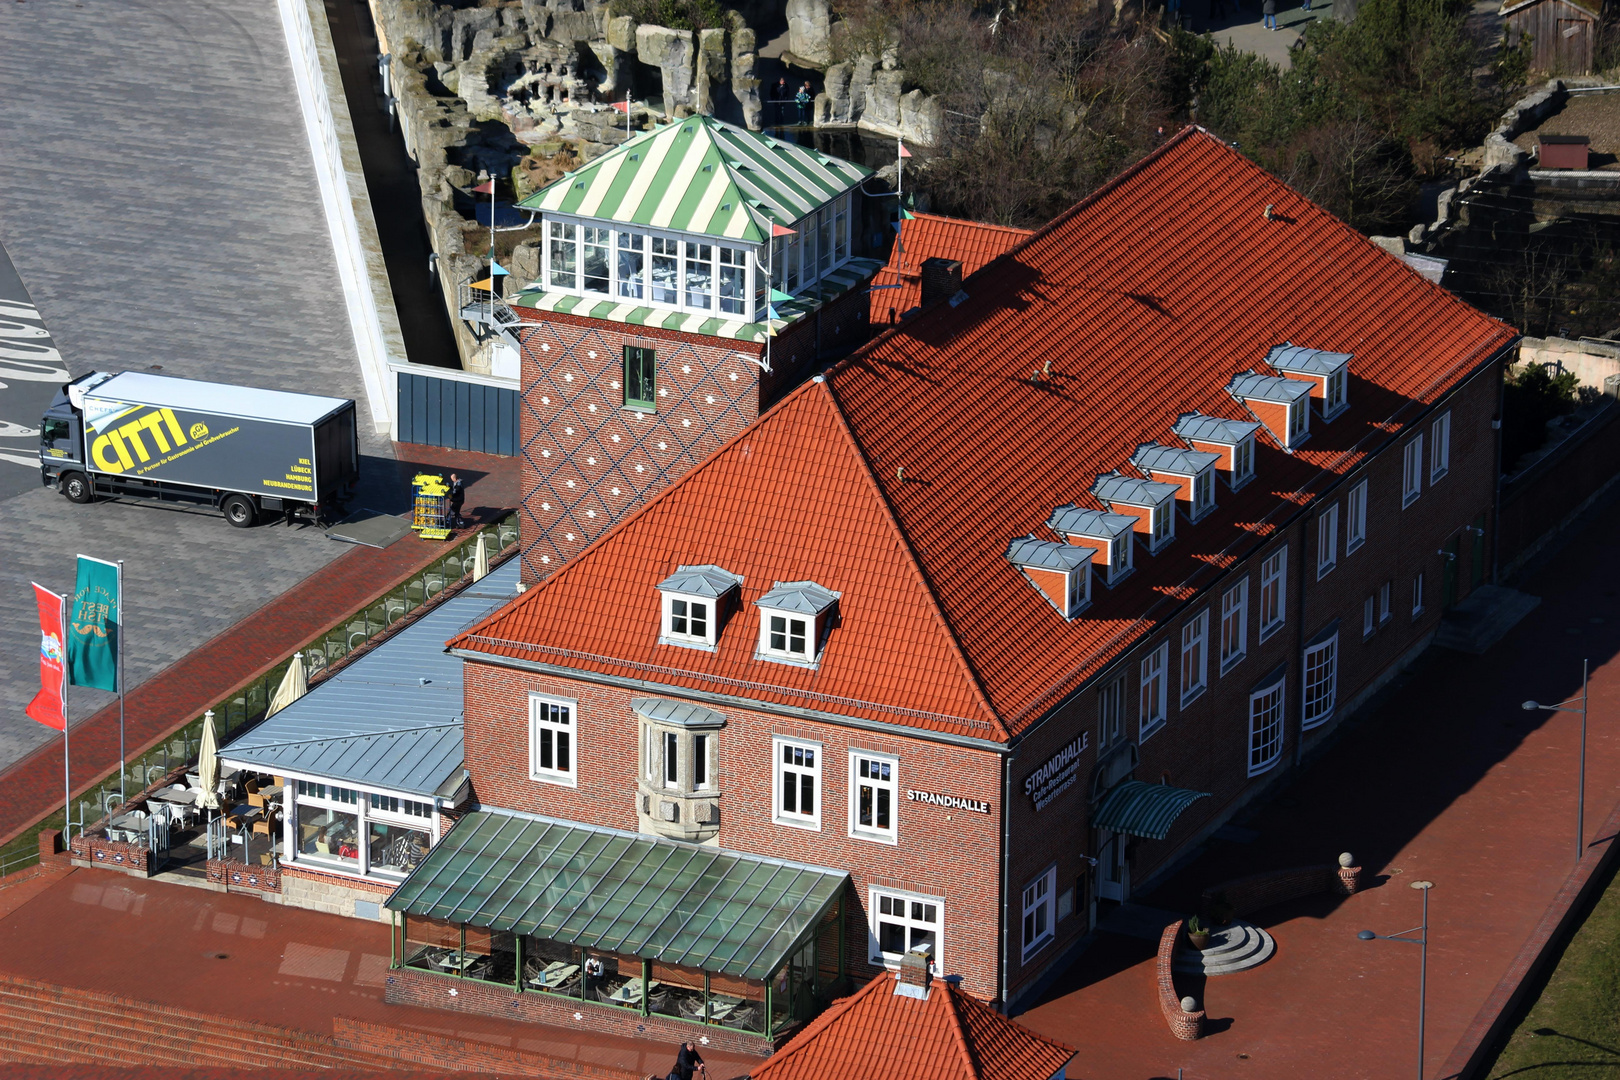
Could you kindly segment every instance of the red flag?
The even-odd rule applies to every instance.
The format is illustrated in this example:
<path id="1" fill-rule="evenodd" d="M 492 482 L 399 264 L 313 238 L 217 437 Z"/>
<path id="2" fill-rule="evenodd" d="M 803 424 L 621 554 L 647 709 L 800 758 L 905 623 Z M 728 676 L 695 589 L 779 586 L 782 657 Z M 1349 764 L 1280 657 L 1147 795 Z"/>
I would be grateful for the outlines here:
<path id="1" fill-rule="evenodd" d="M 41 630 L 40 671 L 42 688 L 26 709 L 26 714 L 38 722 L 58 730 L 64 730 L 66 725 L 63 698 L 65 671 L 65 655 L 63 637 L 64 598 L 34 583 Z"/>
<path id="2" fill-rule="evenodd" d="M 912 156 L 909 150 L 904 147 L 903 143 L 898 143 L 898 156 L 902 159 L 910 159 Z"/>
<path id="3" fill-rule="evenodd" d="M 612 102 L 612 108 L 628 115 L 630 111 L 630 103 L 627 101 L 623 102 Z"/>
<path id="4" fill-rule="evenodd" d="M 494 195 L 493 180 L 491 179 L 483 184 L 475 187 L 471 190 L 476 193 L 489 194 Z"/>
<path id="5" fill-rule="evenodd" d="M 791 229 L 781 225 L 772 223 L 771 236 L 774 238 L 784 236 L 796 235 L 796 230 Z"/>

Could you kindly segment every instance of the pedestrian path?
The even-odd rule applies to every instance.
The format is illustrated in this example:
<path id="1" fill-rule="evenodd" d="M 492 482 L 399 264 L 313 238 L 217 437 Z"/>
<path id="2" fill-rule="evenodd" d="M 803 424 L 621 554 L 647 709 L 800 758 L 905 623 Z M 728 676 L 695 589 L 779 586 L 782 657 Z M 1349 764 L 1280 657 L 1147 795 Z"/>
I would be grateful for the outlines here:
<path id="1" fill-rule="evenodd" d="M 1612 581 L 1612 538 L 1620 528 L 1620 502 L 1611 502 L 1516 587 L 1544 601 L 1483 656 L 1432 648 L 1409 677 L 1343 731 L 1335 743 L 1240 825 L 1258 833 L 1249 844 L 1214 839 L 1189 865 L 1139 900 L 1175 912 L 1192 912 L 1202 888 L 1250 874 L 1331 861 L 1348 850 L 1363 868 L 1364 890 L 1348 898 L 1321 896 L 1250 914 L 1276 941 L 1276 955 L 1258 967 L 1193 986 L 1210 1018 L 1210 1034 L 1194 1044 L 1176 1041 L 1159 1014 L 1151 943 L 1103 935 L 1043 999 L 1017 1018 L 1037 1031 L 1082 1048 L 1075 1071 L 1091 1080 L 1123 1080 L 1145 1076 L 1230 1077 L 1235 1064 L 1249 1080 L 1332 1074 L 1337 1080 L 1379 1079 L 1416 1069 L 1418 949 L 1410 945 L 1357 939 L 1361 929 L 1391 935 L 1420 924 L 1421 898 L 1410 882 L 1431 880 L 1425 1076 L 1454 1075 L 1486 1039 L 1494 1019 L 1620 831 L 1620 728 L 1610 721 L 1620 705 L 1620 589 Z M 1580 715 L 1522 710 L 1523 700 L 1560 701 L 1579 695 L 1582 657 L 1592 659 L 1584 855 L 1578 868 L 1575 794 L 1580 751 Z"/>

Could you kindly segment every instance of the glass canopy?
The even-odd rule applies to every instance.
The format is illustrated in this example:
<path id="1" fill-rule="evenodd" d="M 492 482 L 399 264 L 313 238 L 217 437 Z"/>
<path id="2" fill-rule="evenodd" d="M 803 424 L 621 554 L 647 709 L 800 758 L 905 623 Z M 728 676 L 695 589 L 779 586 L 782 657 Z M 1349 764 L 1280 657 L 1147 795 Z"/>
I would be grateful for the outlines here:
<path id="1" fill-rule="evenodd" d="M 766 979 L 809 937 L 838 900 L 848 877 L 844 872 L 510 812 L 486 810 L 464 816 L 388 899 L 386 907 L 407 914 L 575 944 L 748 979 Z"/>

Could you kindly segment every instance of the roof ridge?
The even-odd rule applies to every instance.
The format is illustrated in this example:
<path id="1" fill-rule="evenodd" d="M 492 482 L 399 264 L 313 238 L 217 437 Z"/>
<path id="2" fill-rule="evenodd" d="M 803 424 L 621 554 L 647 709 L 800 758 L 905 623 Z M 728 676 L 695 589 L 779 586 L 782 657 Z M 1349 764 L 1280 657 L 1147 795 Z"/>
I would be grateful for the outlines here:
<path id="1" fill-rule="evenodd" d="M 886 519 L 902 546 L 906 560 L 915 574 L 929 605 L 930 611 L 945 633 L 949 649 L 967 677 L 972 693 L 997 731 L 1005 738 L 1010 739 L 1011 734 L 985 692 L 981 678 L 970 662 L 958 636 L 940 604 L 932 583 L 923 567 L 905 530 L 871 468 L 871 463 L 843 412 L 829 378 L 807 384 L 823 386 L 839 427 L 849 442 L 861 469 L 861 474 L 870 487 Z"/>
<path id="2" fill-rule="evenodd" d="M 965 1076 L 972 1080 L 977 1080 L 981 1075 L 976 1056 L 969 1044 L 965 1021 L 958 1006 L 956 998 L 956 987 L 942 980 L 937 981 L 945 999 L 945 1009 L 950 1029 L 955 1037 L 956 1044 L 962 1056 Z"/>

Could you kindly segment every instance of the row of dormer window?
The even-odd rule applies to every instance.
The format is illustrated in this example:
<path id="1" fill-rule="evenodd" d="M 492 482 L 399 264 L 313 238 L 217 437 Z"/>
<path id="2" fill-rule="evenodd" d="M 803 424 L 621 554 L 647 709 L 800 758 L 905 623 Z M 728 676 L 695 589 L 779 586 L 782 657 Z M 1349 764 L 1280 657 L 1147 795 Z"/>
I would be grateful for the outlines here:
<path id="1" fill-rule="evenodd" d="M 1012 540 L 1005 555 L 1067 620 L 1089 607 L 1093 567 L 1111 588 L 1134 570 L 1134 541 L 1139 536 L 1150 555 L 1157 554 L 1174 541 L 1178 505 L 1193 525 L 1216 509 L 1216 473 L 1224 473 L 1230 490 L 1238 490 L 1255 477 L 1255 438 L 1263 426 L 1286 453 L 1293 453 L 1310 435 L 1311 400 L 1318 401 L 1322 422 L 1331 422 L 1346 410 L 1349 354 L 1326 352 L 1286 343 L 1270 349 L 1265 362 L 1281 376 L 1249 371 L 1234 375 L 1225 390 L 1248 410 L 1254 421 L 1232 420 L 1194 412 L 1179 415 L 1171 431 L 1187 445 L 1138 444 L 1128 461 L 1140 476 L 1113 471 L 1098 476 L 1089 491 L 1103 509 L 1089 509 L 1070 504 L 1055 508 L 1045 526 L 1065 541 L 1044 541 L 1033 534 Z"/>
<path id="2" fill-rule="evenodd" d="M 779 582 L 752 603 L 759 613 L 756 659 L 816 667 L 836 620 L 839 594 L 812 581 Z M 741 594 L 744 578 L 712 564 L 681 566 L 657 585 L 663 599 L 659 643 L 716 652 L 725 625 L 742 609 Z"/>

